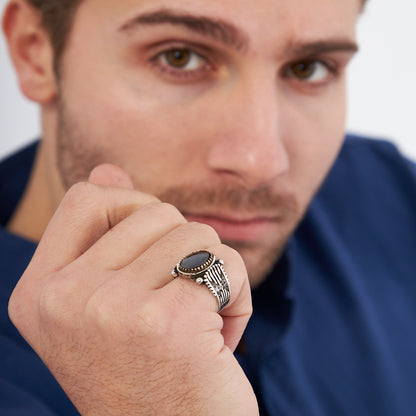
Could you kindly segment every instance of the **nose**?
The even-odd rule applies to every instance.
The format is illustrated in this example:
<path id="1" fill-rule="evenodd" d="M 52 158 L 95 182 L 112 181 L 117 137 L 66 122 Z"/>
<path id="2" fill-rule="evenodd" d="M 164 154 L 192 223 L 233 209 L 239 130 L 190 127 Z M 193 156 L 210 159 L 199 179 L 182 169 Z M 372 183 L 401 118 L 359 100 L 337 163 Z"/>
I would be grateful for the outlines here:
<path id="1" fill-rule="evenodd" d="M 282 125 L 281 121 L 282 113 L 279 109 L 278 95 L 274 80 L 253 78 L 253 80 L 237 83 L 223 95 L 216 112 L 218 118 L 214 136 L 211 141 L 206 161 L 211 171 L 238 182 L 248 189 L 254 189 L 268 186 L 278 177 L 286 172 L 289 167 L 289 160 L 282 135 Z"/>

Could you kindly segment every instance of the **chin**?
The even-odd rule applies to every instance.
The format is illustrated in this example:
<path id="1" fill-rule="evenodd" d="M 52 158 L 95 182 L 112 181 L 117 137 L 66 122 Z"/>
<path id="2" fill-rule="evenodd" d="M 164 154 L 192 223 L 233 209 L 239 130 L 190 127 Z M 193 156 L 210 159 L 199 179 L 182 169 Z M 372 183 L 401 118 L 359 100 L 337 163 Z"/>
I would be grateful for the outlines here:
<path id="1" fill-rule="evenodd" d="M 228 245 L 238 251 L 243 259 L 246 266 L 251 288 L 253 289 L 259 286 L 267 277 L 281 257 L 287 242 L 287 237 L 285 241 L 270 247 L 260 246 L 262 247 L 250 246 L 244 243 L 232 242 L 233 243 L 224 242 Z"/>

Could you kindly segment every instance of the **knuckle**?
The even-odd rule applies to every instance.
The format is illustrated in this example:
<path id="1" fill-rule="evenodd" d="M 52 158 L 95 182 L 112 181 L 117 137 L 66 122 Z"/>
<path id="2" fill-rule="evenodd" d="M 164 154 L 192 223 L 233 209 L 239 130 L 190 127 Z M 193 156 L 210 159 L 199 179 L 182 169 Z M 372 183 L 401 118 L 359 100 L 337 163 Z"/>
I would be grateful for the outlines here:
<path id="1" fill-rule="evenodd" d="M 88 300 L 84 309 L 84 316 L 86 324 L 91 328 L 95 328 L 99 333 L 103 333 L 109 331 L 116 337 L 118 327 L 119 330 L 121 326 L 113 324 L 117 320 L 119 308 L 110 300 L 103 297 L 102 291 L 99 290 Z"/>
<path id="2" fill-rule="evenodd" d="M 178 209 L 174 206 L 168 203 L 162 202 L 153 202 L 146 205 L 141 209 L 144 211 L 151 211 L 152 215 L 156 216 L 158 220 L 163 220 L 169 222 L 178 222 L 181 224 L 187 223 L 185 219 Z"/>
<path id="3" fill-rule="evenodd" d="M 140 308 L 140 310 L 137 316 L 138 318 L 134 324 L 136 330 L 140 337 L 147 336 L 145 337 L 150 337 L 155 340 L 165 339 L 170 327 L 169 322 L 169 314 L 164 304 L 157 302 L 145 302 Z"/>
<path id="4" fill-rule="evenodd" d="M 161 203 L 160 199 L 155 196 L 151 194 L 145 193 L 141 193 L 146 200 L 147 203 L 149 204 L 153 204 Z M 136 190 L 135 192 L 137 192 Z"/>
<path id="5" fill-rule="evenodd" d="M 18 285 L 14 290 L 9 300 L 8 307 L 8 314 L 11 321 L 21 334 L 25 338 L 27 342 L 32 343 L 37 329 L 36 323 L 37 315 L 36 311 L 33 307 L 30 300 L 33 296 L 33 294 L 28 292 L 27 288 L 22 288 L 19 283 Z"/>
<path id="6" fill-rule="evenodd" d="M 221 251 L 225 253 L 226 255 L 234 260 L 236 264 L 240 266 L 245 268 L 245 264 L 243 259 L 239 252 L 235 249 L 225 244 L 221 244 L 220 247 Z"/>
<path id="7" fill-rule="evenodd" d="M 154 299 L 147 302 L 143 302 L 140 306 L 136 315 L 136 318 L 133 323 L 133 329 L 137 339 L 140 341 L 145 340 L 153 346 L 158 346 L 166 345 L 166 342 L 170 341 L 172 346 L 175 344 L 175 340 L 177 337 L 177 331 L 175 331 L 175 313 L 170 306 L 168 302 Z"/>
<path id="8" fill-rule="evenodd" d="M 23 304 L 21 300 L 21 292 L 20 285 L 18 285 L 13 292 L 9 300 L 8 307 L 8 312 L 10 319 L 13 323 L 19 330 L 20 324 L 24 321 L 25 317 L 24 311 L 22 307 Z"/>
<path id="9" fill-rule="evenodd" d="M 39 296 L 39 317 L 40 323 L 50 325 L 54 323 L 60 326 L 70 326 L 76 323 L 73 317 L 77 310 L 74 297 L 77 292 L 76 288 L 73 288 L 67 276 L 62 276 L 62 272 L 59 274 L 51 275 L 49 279 L 42 289 Z"/>
<path id="10" fill-rule="evenodd" d="M 53 279 L 46 284 L 44 286 L 40 294 L 39 301 L 39 311 L 41 319 L 49 320 L 49 317 L 56 316 L 58 310 L 61 306 L 62 299 L 63 295 L 58 285 L 55 284 Z"/>
<path id="11" fill-rule="evenodd" d="M 80 182 L 71 186 L 65 195 L 62 202 L 62 206 L 70 210 L 76 209 L 80 206 L 83 206 L 96 199 L 98 195 L 98 187 L 92 183 L 86 182 Z"/>
<path id="12" fill-rule="evenodd" d="M 85 321 L 90 328 L 94 328 L 95 332 L 101 334 L 111 334 L 111 337 L 119 343 L 128 344 L 135 344 L 140 343 L 142 346 L 161 340 L 168 330 L 169 326 L 168 322 L 169 316 L 164 307 L 158 303 L 148 299 L 138 302 L 133 299 L 132 292 L 121 294 L 125 290 L 113 289 L 111 283 L 108 287 L 104 287 L 97 291 L 88 301 L 84 311 Z M 119 291 L 115 297 L 114 291 Z"/>
<path id="13" fill-rule="evenodd" d="M 216 231 L 210 226 L 206 224 L 195 222 L 190 222 L 185 226 L 187 227 L 187 231 L 191 233 L 195 233 L 197 235 L 203 236 L 207 241 L 210 244 L 216 244 L 220 243 L 220 239 Z"/>

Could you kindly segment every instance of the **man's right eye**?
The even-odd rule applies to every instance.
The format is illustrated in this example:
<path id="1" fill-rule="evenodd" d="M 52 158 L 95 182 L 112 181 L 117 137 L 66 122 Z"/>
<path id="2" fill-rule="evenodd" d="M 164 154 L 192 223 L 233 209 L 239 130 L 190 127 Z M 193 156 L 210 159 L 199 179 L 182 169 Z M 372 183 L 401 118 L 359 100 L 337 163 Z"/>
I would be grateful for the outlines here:
<path id="1" fill-rule="evenodd" d="M 205 60 L 201 56 L 194 52 L 189 49 L 173 49 L 159 54 L 159 59 L 162 64 L 170 66 L 176 69 L 180 69 L 186 71 L 194 71 L 198 69 L 205 64 Z"/>
<path id="2" fill-rule="evenodd" d="M 156 54 L 151 60 L 153 66 L 162 76 L 168 80 L 175 81 L 175 80 L 183 82 L 190 81 L 197 81 L 203 79 L 213 73 L 215 69 L 208 59 L 192 49 L 187 47 L 171 47 L 173 48 L 166 49 Z"/>

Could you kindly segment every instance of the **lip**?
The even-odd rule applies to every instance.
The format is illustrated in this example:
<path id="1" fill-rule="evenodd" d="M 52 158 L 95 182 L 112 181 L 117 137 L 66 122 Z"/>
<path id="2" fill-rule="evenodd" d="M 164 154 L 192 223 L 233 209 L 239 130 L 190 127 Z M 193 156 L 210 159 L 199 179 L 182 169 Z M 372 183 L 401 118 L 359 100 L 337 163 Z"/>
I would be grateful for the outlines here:
<path id="1" fill-rule="evenodd" d="M 263 238 L 270 232 L 270 227 L 276 224 L 278 218 L 263 216 L 240 218 L 232 216 L 228 216 L 215 214 L 189 214 L 185 213 L 184 215 L 187 220 L 191 222 L 197 222 L 206 224 L 212 227 L 217 233 L 222 241 L 254 242 Z"/>

